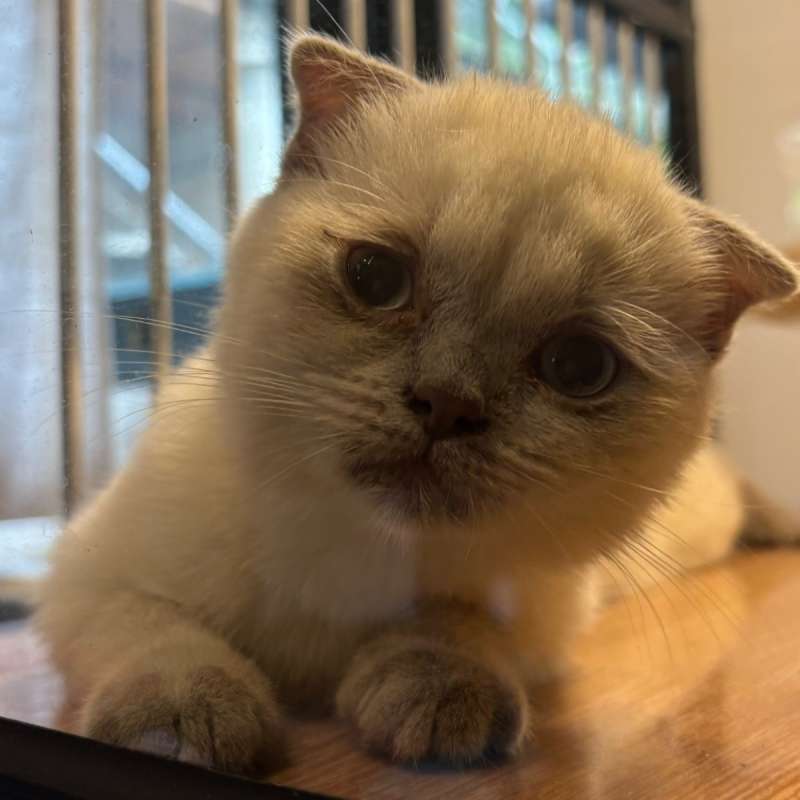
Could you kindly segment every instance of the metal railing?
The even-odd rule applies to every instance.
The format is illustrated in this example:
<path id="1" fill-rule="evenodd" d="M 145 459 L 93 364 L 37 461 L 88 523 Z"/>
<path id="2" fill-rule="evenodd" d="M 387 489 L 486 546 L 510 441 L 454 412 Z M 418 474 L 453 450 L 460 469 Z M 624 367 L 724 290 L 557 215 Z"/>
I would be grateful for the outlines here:
<path id="1" fill-rule="evenodd" d="M 683 133 L 684 149 L 691 157 L 696 179 L 696 132 L 693 128 L 692 34 L 688 3 L 651 0 L 591 0 L 585 5 L 587 46 L 592 62 L 591 91 L 594 110 L 601 111 L 608 46 L 608 15 L 616 18 L 615 46 L 623 90 L 622 123 L 627 131 L 634 133 L 633 95 L 636 82 L 635 29 L 643 33 L 644 92 L 648 100 L 645 139 L 656 141 L 657 107 L 667 76 L 673 96 L 678 88 Z M 64 506 L 69 514 L 81 496 L 81 383 L 78 326 L 78 249 L 83 246 L 76 214 L 77 166 L 81 154 L 77 147 L 78 88 L 76 70 L 83 41 L 78 28 L 78 7 L 83 0 L 59 0 L 60 179 L 59 184 L 61 347 Z M 143 7 L 146 29 L 148 164 L 134 163 L 132 181 L 149 195 L 150 299 L 154 330 L 153 345 L 158 378 L 162 380 L 172 364 L 171 299 L 168 260 L 168 223 L 199 219 L 190 208 L 176 209 L 179 199 L 169 189 L 166 0 L 145 0 Z M 427 4 L 406 0 L 384 0 L 380 3 L 347 0 L 334 4 L 316 0 L 288 0 L 284 4 L 284 22 L 298 30 L 309 26 L 315 10 L 322 9 L 341 34 L 360 47 L 368 47 L 369 16 L 380 4 L 389 21 L 391 55 L 399 66 L 411 72 L 419 69 L 418 38 L 422 23 L 433 21 L 438 33 L 437 59 L 444 75 L 457 73 L 461 67 L 456 37 L 458 0 L 441 0 Z M 239 211 L 239 132 L 237 109 L 239 86 L 237 67 L 239 0 L 219 0 L 220 120 L 225 157 L 223 161 L 226 227 L 229 231 Z M 576 0 L 546 0 L 552 10 L 555 3 L 555 22 L 561 42 L 560 81 L 565 96 L 573 95 L 570 54 L 573 46 Z M 535 33 L 543 0 L 524 0 L 524 75 L 533 82 L 537 73 Z M 487 64 L 491 70 L 501 70 L 499 2 L 484 2 Z M 100 137 L 93 150 L 107 160 L 121 157 L 112 139 Z M 668 60 L 667 47 L 679 47 L 681 58 Z M 218 252 L 221 243 L 212 235 L 210 246 Z M 685 168 L 688 156 L 679 152 Z"/>

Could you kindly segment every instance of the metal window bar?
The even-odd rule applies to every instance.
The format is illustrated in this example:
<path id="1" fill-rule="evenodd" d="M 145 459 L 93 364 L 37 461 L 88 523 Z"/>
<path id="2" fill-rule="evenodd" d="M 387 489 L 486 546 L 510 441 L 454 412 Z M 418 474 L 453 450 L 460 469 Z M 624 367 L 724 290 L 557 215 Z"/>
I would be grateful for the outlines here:
<path id="1" fill-rule="evenodd" d="M 159 382 L 164 379 L 170 369 L 172 352 L 171 297 L 168 269 L 168 227 L 164 212 L 164 207 L 169 185 L 168 150 L 167 64 L 166 57 L 166 10 L 164 0 L 147 0 L 145 10 L 147 78 L 148 157 L 150 176 L 148 191 L 150 237 L 150 294 L 152 323 L 151 328 L 156 370 Z"/>
<path id="2" fill-rule="evenodd" d="M 414 73 L 416 69 L 415 14 L 413 0 L 392 0 L 391 7 L 392 16 L 391 20 L 392 42 L 395 61 L 401 68 L 410 73 Z"/>
<path id="3" fill-rule="evenodd" d="M 634 45 L 634 28 L 627 20 L 620 19 L 617 30 L 618 59 L 622 80 L 623 95 L 622 100 L 623 109 L 622 122 L 622 129 L 633 136 L 635 132 L 635 120 L 633 110 L 633 93 L 635 78 Z"/>
<path id="4" fill-rule="evenodd" d="M 573 0 L 558 0 L 557 7 L 557 24 L 561 40 L 561 50 L 560 63 L 562 95 L 565 99 L 571 99 L 573 94 L 570 64 L 570 54 L 574 35 Z"/>
<path id="5" fill-rule="evenodd" d="M 58 123 L 59 145 L 59 201 L 58 205 L 60 258 L 59 269 L 61 398 L 62 402 L 62 457 L 64 485 L 64 513 L 68 516 L 73 512 L 80 495 L 80 439 L 82 427 L 80 402 L 82 394 L 80 363 L 78 317 L 79 290 L 78 277 L 78 206 L 76 194 L 78 182 L 78 122 L 79 94 L 78 81 L 79 41 L 77 0 L 60 0 L 58 9 L 59 73 L 58 85 L 60 98 Z"/>
<path id="6" fill-rule="evenodd" d="M 224 177 L 226 221 L 229 232 L 239 214 L 239 160 L 238 137 L 238 24 L 239 0 L 222 0 L 220 11 L 219 29 L 220 33 L 220 55 L 222 70 L 222 124 L 224 155 Z"/>
<path id="7" fill-rule="evenodd" d="M 499 33 L 497 17 L 497 12 L 495 0 L 486 0 L 485 5 L 485 14 L 487 38 L 487 55 L 488 67 L 491 72 L 496 73 L 500 72 Z"/>
<path id="8" fill-rule="evenodd" d="M 535 36 L 537 17 L 537 0 L 523 0 L 525 7 L 525 26 L 526 30 L 525 43 L 525 72 L 527 80 L 534 83 L 537 81 L 536 76 L 536 59 Z"/>
<path id="9" fill-rule="evenodd" d="M 457 56 L 454 32 L 455 28 L 455 21 L 454 0 L 439 0 L 439 38 L 440 60 L 445 75 L 453 75 L 457 73 Z"/>
<path id="10" fill-rule="evenodd" d="M 355 46 L 362 49 L 366 49 L 367 43 L 367 29 L 366 6 L 365 0 L 346 0 L 344 11 L 344 28 L 351 43 Z"/>
<path id="11" fill-rule="evenodd" d="M 289 26 L 298 29 L 303 30 L 308 28 L 310 19 L 309 8 L 309 2 L 314 2 L 317 0 L 287 0 L 286 7 L 286 21 Z"/>
<path id="12" fill-rule="evenodd" d="M 79 132 L 78 149 L 80 156 L 78 162 L 79 231 L 77 239 L 80 256 L 78 270 L 80 297 L 79 317 L 81 380 L 81 416 L 79 498 L 85 497 L 105 481 L 110 472 L 113 447 L 111 438 L 110 389 L 111 360 L 108 356 L 110 343 L 110 328 L 107 317 L 106 282 L 101 256 L 100 220 L 103 210 L 99 203 L 101 196 L 98 185 L 99 165 L 93 158 L 87 156 L 97 138 L 98 102 L 99 23 L 96 14 L 96 0 L 78 0 L 80 41 L 79 102 L 78 110 Z"/>
<path id="13" fill-rule="evenodd" d="M 605 91 L 604 82 L 604 77 L 606 66 L 606 57 L 605 9 L 601 4 L 592 2 L 588 10 L 588 30 L 589 44 L 592 62 L 592 101 L 594 114 L 600 114 L 603 108 Z"/>
<path id="14" fill-rule="evenodd" d="M 647 112 L 648 122 L 647 131 L 648 143 L 655 145 L 660 145 L 660 131 L 658 125 L 658 117 L 662 91 L 661 60 L 661 49 L 659 40 L 654 35 L 647 33 L 645 37 L 644 46 L 644 76 L 647 98 Z"/>

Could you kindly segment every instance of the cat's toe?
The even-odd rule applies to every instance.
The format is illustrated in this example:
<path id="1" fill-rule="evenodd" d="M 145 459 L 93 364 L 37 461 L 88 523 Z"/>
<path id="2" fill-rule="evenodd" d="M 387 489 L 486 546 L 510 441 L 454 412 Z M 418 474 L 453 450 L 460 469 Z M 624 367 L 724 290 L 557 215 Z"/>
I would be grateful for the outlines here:
<path id="1" fill-rule="evenodd" d="M 454 651 L 426 643 L 369 651 L 356 658 L 337 695 L 338 712 L 353 724 L 367 748 L 401 762 L 417 763 L 431 761 L 456 765 L 469 764 L 489 758 L 507 756 L 519 750 L 528 729 L 528 708 L 525 693 L 512 679 L 502 678 L 486 666 Z"/>
<path id="2" fill-rule="evenodd" d="M 180 676 L 149 673 L 116 682 L 97 692 L 89 699 L 81 714 L 80 733 L 101 741 L 197 765 L 245 775 L 263 775 L 280 757 L 283 745 L 277 707 L 266 684 L 251 686 L 229 676 L 221 667 L 207 665 Z"/>
<path id="3" fill-rule="evenodd" d="M 131 742 L 132 749 L 169 759 L 204 767 L 212 767 L 213 765 L 209 759 L 203 757 L 197 749 L 183 739 L 175 729 L 160 728 L 145 731 L 138 740 Z"/>

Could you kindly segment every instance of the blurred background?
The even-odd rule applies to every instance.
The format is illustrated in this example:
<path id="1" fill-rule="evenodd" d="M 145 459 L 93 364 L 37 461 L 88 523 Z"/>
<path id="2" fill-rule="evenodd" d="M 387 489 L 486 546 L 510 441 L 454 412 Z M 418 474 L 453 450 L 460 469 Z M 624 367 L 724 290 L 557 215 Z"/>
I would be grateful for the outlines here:
<path id="1" fill-rule="evenodd" d="M 686 185 L 800 259 L 800 4 L 795 0 L 512 0 L 416 0 L 0 0 L 0 457 L 0 571 L 6 575 L 35 574 L 63 514 L 94 493 L 123 462 L 146 418 L 158 371 L 201 344 L 224 269 L 225 243 L 231 219 L 274 184 L 281 148 L 290 125 L 281 36 L 286 26 L 311 27 L 352 41 L 426 77 L 489 69 L 581 104 L 662 153 Z M 751 316 L 744 322 L 723 372 L 721 437 L 741 466 L 773 499 L 800 513 L 800 429 L 795 420 L 800 401 L 800 310 Z"/>

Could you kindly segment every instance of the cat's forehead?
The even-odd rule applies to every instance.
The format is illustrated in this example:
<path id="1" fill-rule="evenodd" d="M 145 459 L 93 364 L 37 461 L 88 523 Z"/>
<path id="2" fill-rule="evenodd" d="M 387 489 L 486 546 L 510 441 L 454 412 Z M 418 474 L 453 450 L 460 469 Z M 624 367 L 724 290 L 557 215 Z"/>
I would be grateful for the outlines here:
<path id="1" fill-rule="evenodd" d="M 550 103 L 542 93 L 478 78 L 426 88 L 399 98 L 396 104 L 369 109 L 359 126 L 337 142 L 333 154 L 338 179 L 373 194 L 377 225 L 395 225 L 421 249 L 432 280 L 444 286 L 457 277 L 460 285 L 505 305 L 515 297 L 560 298 L 574 302 L 579 295 L 635 290 L 638 280 L 648 292 L 654 279 L 684 269 L 691 243 L 686 234 L 685 218 L 658 156 L 622 138 L 607 122 L 592 120 L 576 107 Z"/>
<path id="2" fill-rule="evenodd" d="M 430 197 L 440 203 L 444 194 L 457 190 L 462 198 L 469 199 L 468 187 L 474 187 L 473 198 L 479 200 L 489 194 L 500 203 L 532 205 L 545 191 L 551 199 L 582 186 L 590 186 L 631 196 L 642 190 L 646 197 L 655 185 L 666 184 L 662 161 L 652 152 L 642 148 L 618 133 L 607 121 L 592 118 L 576 106 L 565 103 L 553 103 L 540 91 L 476 76 L 401 94 L 390 103 L 376 105 L 365 114 L 361 126 L 348 141 L 359 161 L 369 169 L 390 176 L 399 189 L 406 185 L 424 202 Z"/>

